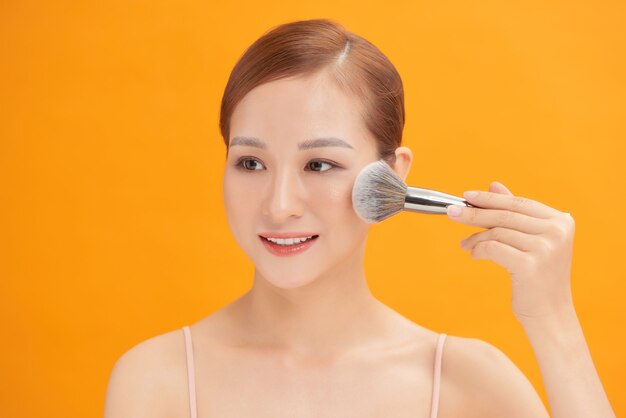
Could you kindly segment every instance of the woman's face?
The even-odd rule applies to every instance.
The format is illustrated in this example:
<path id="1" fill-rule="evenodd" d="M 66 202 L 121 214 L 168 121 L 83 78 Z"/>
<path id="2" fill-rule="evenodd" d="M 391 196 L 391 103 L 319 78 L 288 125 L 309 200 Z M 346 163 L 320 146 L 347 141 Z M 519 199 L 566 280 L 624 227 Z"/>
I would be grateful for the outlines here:
<path id="1" fill-rule="evenodd" d="M 340 272 L 343 265 L 348 265 L 364 246 L 369 226 L 358 217 L 352 207 L 351 194 L 355 178 L 363 167 L 378 158 L 375 140 L 366 129 L 359 113 L 359 103 L 355 98 L 345 95 L 323 72 L 312 76 L 277 80 L 261 85 L 249 92 L 237 106 L 231 118 L 229 148 L 223 184 L 227 219 L 236 240 L 254 264 L 257 273 L 277 287 L 286 288 L 300 287 L 327 273 Z M 301 237 L 318 235 L 305 244 L 305 251 L 291 252 L 299 245 L 281 246 L 269 242 L 265 237 Z"/>

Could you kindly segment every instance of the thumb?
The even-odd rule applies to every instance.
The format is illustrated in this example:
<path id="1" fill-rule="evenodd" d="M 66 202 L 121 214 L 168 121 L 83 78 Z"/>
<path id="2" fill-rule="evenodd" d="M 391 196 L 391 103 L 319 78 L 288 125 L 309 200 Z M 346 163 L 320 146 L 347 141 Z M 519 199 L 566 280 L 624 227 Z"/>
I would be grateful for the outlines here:
<path id="1" fill-rule="evenodd" d="M 512 195 L 514 194 L 510 192 L 508 188 L 501 183 L 496 181 L 493 181 L 490 185 L 489 191 L 494 193 L 498 193 L 508 195 Z"/>

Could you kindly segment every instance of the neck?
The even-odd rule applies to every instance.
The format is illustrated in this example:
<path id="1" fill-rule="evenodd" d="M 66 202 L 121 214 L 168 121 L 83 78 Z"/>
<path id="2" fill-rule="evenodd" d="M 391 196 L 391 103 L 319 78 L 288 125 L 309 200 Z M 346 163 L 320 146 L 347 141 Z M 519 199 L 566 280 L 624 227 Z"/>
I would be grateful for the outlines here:
<path id="1" fill-rule="evenodd" d="M 317 278 L 307 285 L 297 288 L 286 289 L 276 287 L 262 277 L 259 272 L 255 271 L 254 284 L 251 290 L 241 298 L 242 307 L 240 319 L 244 322 L 247 336 L 253 339 L 254 343 L 305 356 L 343 352 L 351 348 L 361 347 L 368 342 L 379 341 L 380 335 L 384 330 L 383 321 L 386 307 L 373 296 L 368 287 L 363 267 L 363 250 L 329 273 Z"/>

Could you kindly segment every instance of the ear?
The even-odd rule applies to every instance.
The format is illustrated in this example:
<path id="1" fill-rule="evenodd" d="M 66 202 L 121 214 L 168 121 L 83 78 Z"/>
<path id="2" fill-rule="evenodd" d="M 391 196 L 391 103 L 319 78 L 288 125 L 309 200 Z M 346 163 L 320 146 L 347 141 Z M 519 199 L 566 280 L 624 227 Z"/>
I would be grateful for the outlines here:
<path id="1" fill-rule="evenodd" d="M 395 162 L 392 167 L 397 174 L 405 181 L 407 176 L 410 169 L 413 158 L 412 151 L 408 147 L 402 146 L 395 149 Z"/>

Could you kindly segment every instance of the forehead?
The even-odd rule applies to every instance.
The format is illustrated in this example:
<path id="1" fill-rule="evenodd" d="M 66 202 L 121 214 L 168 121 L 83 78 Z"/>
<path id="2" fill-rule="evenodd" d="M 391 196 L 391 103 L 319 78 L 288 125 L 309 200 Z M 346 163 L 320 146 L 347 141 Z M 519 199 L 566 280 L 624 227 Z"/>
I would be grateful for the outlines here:
<path id="1" fill-rule="evenodd" d="M 363 121 L 360 111 L 362 105 L 356 97 L 345 93 L 324 73 L 277 80 L 263 84 L 250 91 L 237 105 L 231 118 L 231 137 L 242 135 L 256 136 L 268 142 L 282 138 L 299 139 L 334 136 L 342 138 L 356 147 L 362 146 L 373 141 Z"/>

